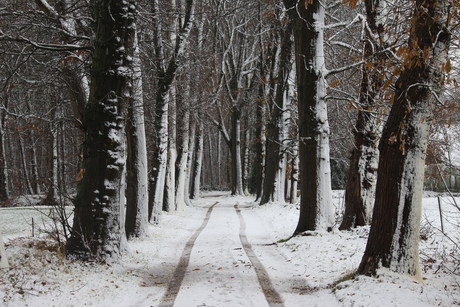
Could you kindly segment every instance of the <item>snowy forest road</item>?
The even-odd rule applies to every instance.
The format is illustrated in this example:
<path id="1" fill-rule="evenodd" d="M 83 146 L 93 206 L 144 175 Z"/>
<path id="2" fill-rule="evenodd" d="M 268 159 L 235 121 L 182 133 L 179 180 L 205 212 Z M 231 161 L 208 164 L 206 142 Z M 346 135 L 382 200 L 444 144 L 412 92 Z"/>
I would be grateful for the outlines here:
<path id="1" fill-rule="evenodd" d="M 207 208 L 202 208 L 207 211 L 203 222 L 186 243 L 178 264 L 162 298 L 159 306 L 296 306 L 285 303 L 286 297 L 306 287 L 304 278 L 299 277 L 302 273 L 300 268 L 291 264 L 277 251 L 276 246 L 269 237 L 263 223 L 255 212 L 246 209 L 247 205 L 217 202 Z"/>

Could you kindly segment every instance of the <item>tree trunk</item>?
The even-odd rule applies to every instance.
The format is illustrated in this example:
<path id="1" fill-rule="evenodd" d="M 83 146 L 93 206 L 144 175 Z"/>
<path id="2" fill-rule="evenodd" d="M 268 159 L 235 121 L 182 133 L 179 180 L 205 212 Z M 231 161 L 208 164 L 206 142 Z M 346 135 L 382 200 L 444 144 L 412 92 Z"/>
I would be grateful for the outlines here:
<path id="1" fill-rule="evenodd" d="M 186 171 L 186 175 L 184 191 L 184 200 L 186 205 L 189 206 L 191 205 L 190 199 L 191 185 L 191 181 L 192 173 L 195 171 L 193 170 L 194 164 L 193 165 L 195 149 L 196 127 L 196 119 L 193 119 L 191 123 L 189 135 L 189 141 L 187 159 Z"/>
<path id="2" fill-rule="evenodd" d="M 137 36 L 136 32 L 135 35 L 133 65 L 133 96 L 128 102 L 128 106 L 126 126 L 127 155 L 126 176 L 127 189 L 126 190 L 126 220 L 125 225 L 127 238 L 136 237 L 143 237 L 147 235 L 148 227 L 148 191 L 147 154 L 144 117 L 143 100 L 142 79 L 141 66 Z"/>
<path id="3" fill-rule="evenodd" d="M 256 122 L 255 135 L 256 133 L 255 149 L 255 155 L 254 168 L 256 201 L 260 199 L 262 195 L 264 178 L 264 171 L 266 152 L 266 137 L 265 132 L 266 128 L 265 119 L 266 107 L 264 91 L 264 86 L 262 83 L 259 87 L 259 96 L 257 100 Z M 264 72 L 261 68 L 261 75 Z"/>
<path id="4" fill-rule="evenodd" d="M 21 161 L 24 177 L 25 184 L 27 193 L 30 195 L 32 195 L 34 191 L 31 182 L 29 175 L 29 171 L 27 165 L 25 147 L 23 138 L 21 132 L 19 132 L 19 149 L 20 153 Z"/>
<path id="5" fill-rule="evenodd" d="M 387 60 L 386 55 L 382 50 L 385 48 L 383 38 L 384 37 L 382 19 L 383 5 L 380 0 L 370 0 L 365 2 L 368 28 L 364 45 L 364 59 L 362 80 L 359 100 L 360 106 L 354 134 L 354 145 L 351 156 L 345 192 L 345 210 L 342 222 L 339 229 L 344 230 L 366 225 L 370 223 L 374 201 L 378 159 L 379 154 L 378 147 L 378 138 L 381 130 L 378 123 L 380 120 L 379 115 L 374 114 L 378 104 L 382 101 L 383 87 L 383 74 L 382 67 Z"/>
<path id="6" fill-rule="evenodd" d="M 153 223 L 160 224 L 163 205 L 166 173 L 168 134 L 168 109 L 169 93 L 171 85 L 175 78 L 177 69 L 179 65 L 179 59 L 183 55 L 188 37 L 193 24 L 194 12 L 194 0 L 185 0 L 185 10 L 184 19 L 181 29 L 179 30 L 181 34 L 176 37 L 173 53 L 166 68 L 163 62 L 164 56 L 162 39 L 160 35 L 161 29 L 159 4 L 157 0 L 153 1 L 154 16 L 153 21 L 156 34 L 154 38 L 157 63 L 157 69 L 159 74 L 158 81 L 156 99 L 156 116 L 155 120 L 156 134 L 156 144 L 150 182 L 149 195 L 149 220 Z"/>
<path id="7" fill-rule="evenodd" d="M 234 105 L 232 109 L 231 122 L 232 120 L 231 133 L 231 156 L 232 160 L 231 164 L 232 180 L 232 195 L 244 195 L 243 189 L 242 176 L 242 168 L 241 145 L 241 111 L 239 105 Z"/>
<path id="8" fill-rule="evenodd" d="M 166 91 L 162 93 L 158 92 L 156 102 L 156 116 L 155 120 L 156 140 L 156 146 L 154 152 L 154 157 L 152 165 L 151 177 L 149 183 L 149 221 L 154 224 L 159 224 L 161 221 L 161 217 L 166 176 L 167 151 L 168 139 L 168 104 L 169 96 L 167 88 Z"/>
<path id="9" fill-rule="evenodd" d="M 419 238 L 424 167 L 428 138 L 436 101 L 433 96 L 437 97 L 442 88 L 450 39 L 450 35 L 447 29 L 449 17 L 449 3 L 435 0 L 419 0 L 413 2 L 415 6 L 408 46 L 408 53 L 404 55 L 404 65 L 395 86 L 394 102 L 381 137 L 379 167 L 375 204 L 371 228 L 365 252 L 358 270 L 359 274 L 375 275 L 382 266 L 398 273 L 410 275 L 420 280 L 419 255 Z"/>
<path id="10" fill-rule="evenodd" d="M 8 90 L 5 90 L 5 100 L 3 104 L 5 109 L 0 110 L 0 202 L 8 200 L 9 196 L 8 181 L 7 160 L 5 154 L 6 154 L 5 149 L 6 141 L 5 137 L 6 109 L 8 105 Z"/>
<path id="11" fill-rule="evenodd" d="M 40 177 L 38 171 L 37 152 L 36 145 L 36 141 L 33 130 L 28 136 L 31 141 L 30 152 L 30 163 L 31 177 L 30 181 L 32 188 L 33 194 L 39 194 L 41 193 L 40 182 Z"/>
<path id="12" fill-rule="evenodd" d="M 203 122 L 200 120 L 198 131 L 196 138 L 196 152 L 194 162 L 191 193 L 190 198 L 193 199 L 198 199 L 199 197 L 202 166 L 204 145 L 204 136 L 203 132 L 204 132 Z"/>
<path id="13" fill-rule="evenodd" d="M 176 115 L 177 85 L 175 82 L 170 87 L 169 116 L 168 146 L 167 161 L 163 206 L 163 211 L 168 212 L 176 210 L 176 200 L 175 196 L 176 188 L 176 172 L 175 165 L 177 157 L 176 138 L 177 134 L 176 129 L 177 113 Z M 177 36 L 176 32 L 179 27 L 179 16 L 175 15 L 172 15 L 169 20 L 169 39 L 172 45 L 176 42 Z M 179 8 L 177 4 L 176 0 L 170 0 L 171 9 L 175 10 Z"/>
<path id="14" fill-rule="evenodd" d="M 189 151 L 190 127 L 190 111 L 187 104 L 183 110 L 183 115 L 180 124 L 182 128 L 181 131 L 181 142 L 176 163 L 176 211 L 184 211 L 186 206 L 185 197 L 186 188 L 187 166 L 187 162 Z M 186 95 L 185 99 L 191 98 L 187 95 Z"/>
<path id="15" fill-rule="evenodd" d="M 123 249 L 122 245 L 124 234 L 123 223 L 121 219 L 122 211 L 120 207 L 124 205 L 124 168 L 125 164 L 124 127 L 123 113 L 128 102 L 133 97 L 132 76 L 132 62 L 134 50 L 135 34 L 135 18 L 136 12 L 135 1 L 117 0 L 101 0 L 96 3 L 94 16 L 97 16 L 97 23 L 95 45 L 92 57 L 90 97 L 84 113 L 83 123 L 85 130 L 85 140 L 83 144 L 83 158 L 79 184 L 75 201 L 75 209 L 74 220 L 71 235 L 67 243 L 66 249 L 69 256 L 84 259 L 95 259 L 99 260 L 118 259 Z"/>
<path id="16" fill-rule="evenodd" d="M 250 148 L 249 150 L 250 144 L 250 129 L 246 128 L 244 140 L 243 153 L 243 179 L 242 177 L 243 185 L 243 189 L 244 195 L 249 195 L 249 179 L 250 159 L 249 160 L 250 152 Z"/>
<path id="17" fill-rule="evenodd" d="M 169 121 L 168 144 L 167 165 L 165 186 L 163 206 L 163 210 L 167 212 L 174 211 L 176 202 L 175 199 L 176 179 L 175 172 L 175 167 L 177 156 L 176 141 L 176 137 L 177 133 L 176 126 L 177 117 L 176 112 L 176 87 L 173 85 L 170 90 L 171 92 L 171 97 L 169 105 Z"/>
<path id="18" fill-rule="evenodd" d="M 281 50 L 279 54 L 279 70 L 276 78 L 278 82 L 276 86 L 276 92 L 271 114 L 271 118 L 267 126 L 265 170 L 263 189 L 260 205 L 263 205 L 271 201 L 284 201 L 284 189 L 280 190 L 282 185 L 284 188 L 284 178 L 281 178 L 284 165 L 280 165 L 282 161 L 286 162 L 281 158 L 285 155 L 281 150 L 281 145 L 283 141 L 282 136 L 284 139 L 283 130 L 285 124 L 283 121 L 283 116 L 286 112 L 285 107 L 285 93 L 287 89 L 289 73 L 291 66 L 290 59 L 291 61 L 291 23 L 289 23 L 286 29 L 281 32 Z"/>
<path id="19" fill-rule="evenodd" d="M 3 238 L 1 232 L 0 233 L 0 269 L 8 268 L 9 266 L 7 257 L 4 246 Z"/>
<path id="20" fill-rule="evenodd" d="M 46 198 L 44 199 L 43 204 L 50 205 L 57 205 L 56 196 L 56 191 L 58 188 L 58 132 L 56 128 L 53 128 L 54 124 L 51 122 L 48 141 L 50 145 L 51 149 L 51 158 L 50 173 L 48 177 L 47 184 L 48 186 L 46 194 Z M 52 113 L 52 120 L 54 120 L 55 115 Z"/>
<path id="21" fill-rule="evenodd" d="M 327 107 L 325 99 L 326 91 L 326 82 L 324 78 L 325 67 L 323 45 L 324 9 L 321 1 L 315 0 L 308 3 L 284 0 L 285 4 L 294 23 L 294 32 L 299 112 L 300 168 L 299 174 L 301 195 L 300 214 L 298 224 L 295 230 L 295 234 L 310 230 L 326 230 L 333 226 L 334 219 L 332 206 L 329 150 L 329 129 L 327 115 Z"/>

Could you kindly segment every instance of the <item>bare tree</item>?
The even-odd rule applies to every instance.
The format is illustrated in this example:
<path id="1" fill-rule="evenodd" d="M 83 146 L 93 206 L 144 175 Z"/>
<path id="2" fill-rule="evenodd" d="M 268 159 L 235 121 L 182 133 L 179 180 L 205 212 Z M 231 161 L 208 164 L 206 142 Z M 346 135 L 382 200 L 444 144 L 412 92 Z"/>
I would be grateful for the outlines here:
<path id="1" fill-rule="evenodd" d="M 159 223 L 161 219 L 161 214 L 163 206 L 164 193 L 166 173 L 168 134 L 168 105 L 171 85 L 175 78 L 180 59 L 183 55 L 188 37 L 192 28 L 194 17 L 194 0 L 189 0 L 185 1 L 185 13 L 184 18 L 180 23 L 180 28 L 177 36 L 172 54 L 168 62 L 166 63 L 163 41 L 161 36 L 160 13 L 158 0 L 153 1 L 153 10 L 154 16 L 153 21 L 156 64 L 156 68 L 158 72 L 158 80 L 156 98 L 156 116 L 155 120 L 156 136 L 156 148 L 154 154 L 154 159 L 151 173 L 149 193 L 149 220 L 154 223 Z"/>
<path id="2" fill-rule="evenodd" d="M 102 0 L 95 3 L 95 12 L 97 27 L 94 50 L 92 58 L 90 95 L 83 117 L 83 126 L 85 130 L 85 141 L 83 145 L 83 157 L 81 173 L 82 177 L 79 184 L 75 201 L 75 213 L 71 236 L 67 242 L 66 249 L 69 256 L 84 259 L 96 258 L 100 260 L 117 259 L 124 248 L 122 244 L 125 236 L 122 220 L 122 205 L 124 205 L 124 183 L 123 176 L 125 164 L 124 122 L 123 115 L 130 100 L 134 96 L 133 79 L 133 63 L 135 44 L 135 26 L 136 12 L 135 1 L 124 1 Z"/>
<path id="3" fill-rule="evenodd" d="M 287 152 L 284 149 L 285 135 L 284 131 L 286 126 L 285 118 L 287 113 L 287 104 L 286 100 L 289 99 L 288 90 L 288 80 L 292 66 L 291 62 L 292 28 L 292 21 L 289 21 L 286 29 L 280 29 L 280 48 L 278 64 L 279 68 L 276 78 L 276 88 L 270 112 L 271 117 L 268 123 L 267 128 L 265 171 L 263 186 L 263 190 L 260 204 L 262 205 L 271 201 L 275 201 L 284 202 L 285 195 L 285 191 L 284 187 L 286 162 L 283 158 Z"/>
<path id="4" fill-rule="evenodd" d="M 410 35 L 408 43 L 400 49 L 403 59 L 400 75 L 396 82 L 392 109 L 384 128 L 380 144 L 380 155 L 375 204 L 371 228 L 365 252 L 358 270 L 359 274 L 376 274 L 377 270 L 382 267 L 420 279 L 419 256 L 418 248 L 420 225 L 424 167 L 429 132 L 437 99 L 441 91 L 448 61 L 447 53 L 450 42 L 449 21 L 450 1 L 418 0 L 410 3 L 413 9 L 413 15 L 410 25 Z"/>
<path id="5" fill-rule="evenodd" d="M 323 45 L 323 34 L 325 11 L 322 1 L 308 1 L 308 2 L 283 0 L 294 25 L 295 56 L 296 62 L 299 118 L 300 158 L 300 174 L 299 172 L 301 198 L 299 222 L 295 230 L 295 234 L 310 230 L 325 230 L 333 226 L 333 216 L 331 190 L 329 152 L 329 130 L 325 97 L 326 93 L 325 68 Z"/>

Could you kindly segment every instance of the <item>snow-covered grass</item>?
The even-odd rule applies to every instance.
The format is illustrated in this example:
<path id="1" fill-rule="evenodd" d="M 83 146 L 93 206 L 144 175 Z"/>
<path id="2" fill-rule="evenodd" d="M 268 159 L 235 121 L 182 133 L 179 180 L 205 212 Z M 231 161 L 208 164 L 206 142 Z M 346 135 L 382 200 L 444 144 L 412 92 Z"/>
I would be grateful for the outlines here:
<path id="1" fill-rule="evenodd" d="M 162 226 L 149 226 L 150 238 L 129 241 L 129 251 L 120 263 L 105 264 L 87 263 L 66 260 L 62 252 L 53 241 L 47 239 L 45 235 L 38 238 L 31 238 L 26 226 L 24 233 L 18 233 L 15 227 L 8 226 L 14 219 L 11 209 L 0 209 L 0 229 L 6 237 L 6 249 L 11 268 L 0 270 L 0 294 L 3 306 L 157 306 L 165 290 L 186 242 L 203 221 L 206 211 L 202 209 L 216 202 L 233 202 L 252 206 L 248 210 L 260 217 L 273 242 L 277 242 L 278 250 L 289 264 L 298 268 L 296 278 L 304 278 L 304 286 L 287 285 L 301 303 L 294 306 L 460 306 L 460 253 L 458 249 L 460 212 L 450 204 L 447 197 L 443 198 L 442 208 L 445 215 L 444 228 L 448 238 L 439 231 L 440 223 L 438 201 L 434 194 L 424 198 L 424 209 L 421 247 L 421 265 L 424 281 L 420 283 L 406 277 L 383 271 L 378 278 L 361 276 L 350 278 L 360 262 L 365 246 L 369 228 L 363 227 L 350 231 L 321 232 L 290 238 L 298 220 L 298 209 L 296 205 L 271 203 L 261 207 L 249 197 L 232 197 L 209 193 L 192 207 L 187 207 L 185 211 L 172 214 L 164 214 Z M 339 212 L 342 198 L 335 192 L 333 200 Z M 17 221 L 24 220 L 24 209 L 17 209 Z M 234 306 L 230 300 L 223 305 L 204 304 L 200 306 Z M 276 267 L 277 263 L 265 263 L 261 256 L 262 263 L 268 268 Z M 286 275 L 286 280 L 292 279 L 292 272 L 277 272 Z M 198 283 L 196 292 L 204 291 Z M 13 217 L 4 220 L 6 212 Z"/>

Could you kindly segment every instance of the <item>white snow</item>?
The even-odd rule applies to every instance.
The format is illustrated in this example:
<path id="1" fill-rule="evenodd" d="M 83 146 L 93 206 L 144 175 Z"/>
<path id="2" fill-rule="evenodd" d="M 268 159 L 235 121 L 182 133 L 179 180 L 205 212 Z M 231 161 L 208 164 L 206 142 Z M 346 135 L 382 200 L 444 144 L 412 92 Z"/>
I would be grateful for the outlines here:
<path id="1" fill-rule="evenodd" d="M 347 232 L 338 231 L 313 233 L 309 236 L 299 236 L 286 241 L 294 231 L 298 217 L 297 205 L 273 203 L 259 207 L 252 197 L 222 195 L 210 192 L 182 212 L 164 213 L 161 226 L 149 226 L 150 237 L 128 241 L 129 250 L 118 264 L 103 265 L 92 263 L 84 263 L 65 260 L 50 241 L 21 237 L 30 233 L 30 226 L 24 223 L 24 229 L 18 229 L 18 223 L 14 223 L 14 209 L 0 209 L 0 231 L 4 234 L 10 269 L 0 269 L 0 294 L 4 306 L 12 307 L 19 306 L 158 306 L 167 288 L 187 242 L 202 224 L 209 206 L 218 202 L 211 213 L 209 222 L 196 239 L 175 306 L 269 306 L 257 281 L 253 267 L 240 242 L 240 224 L 233 205 L 238 205 L 246 225 L 246 234 L 255 254 L 270 276 L 272 283 L 283 299 L 285 307 L 314 306 L 454 306 L 460 303 L 459 275 L 450 273 L 458 264 L 459 252 L 451 241 L 438 231 L 440 223 L 436 194 L 423 199 L 422 233 L 426 240 L 420 242 L 423 283 L 406 277 L 383 271 L 378 278 L 359 276 L 354 279 L 345 278 L 359 266 L 365 246 L 369 228 L 363 227 Z M 448 197 L 442 197 L 445 216 L 445 232 L 457 243 L 460 212 L 450 204 Z M 343 193 L 333 192 L 333 204 L 338 206 Z M 457 263 L 449 262 L 451 251 L 457 258 Z M 16 220 L 20 221 L 20 214 L 16 213 Z M 279 241 L 275 246 L 270 244 Z"/>

